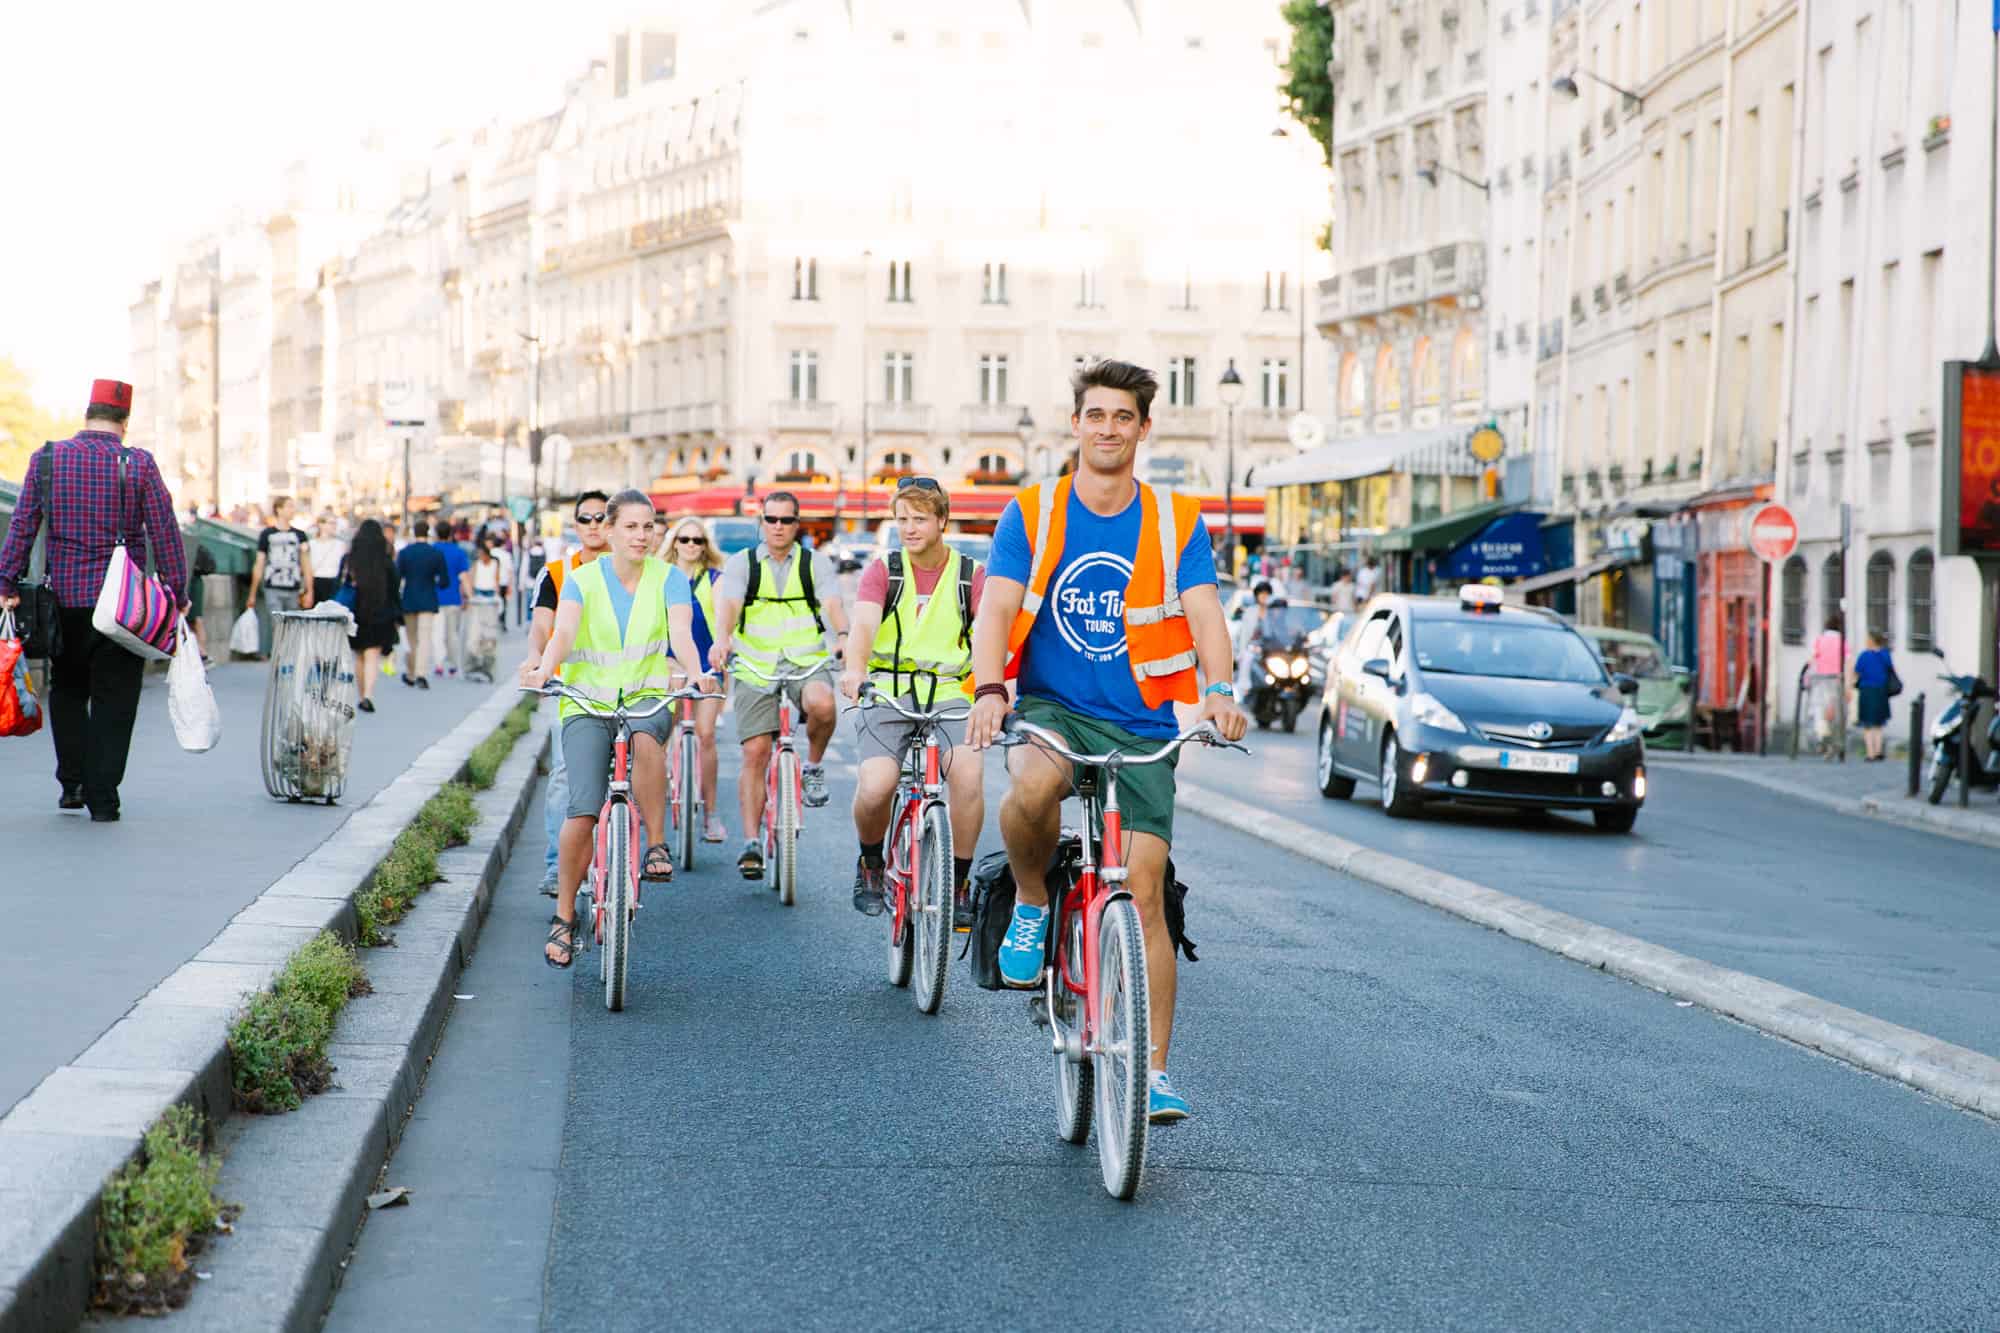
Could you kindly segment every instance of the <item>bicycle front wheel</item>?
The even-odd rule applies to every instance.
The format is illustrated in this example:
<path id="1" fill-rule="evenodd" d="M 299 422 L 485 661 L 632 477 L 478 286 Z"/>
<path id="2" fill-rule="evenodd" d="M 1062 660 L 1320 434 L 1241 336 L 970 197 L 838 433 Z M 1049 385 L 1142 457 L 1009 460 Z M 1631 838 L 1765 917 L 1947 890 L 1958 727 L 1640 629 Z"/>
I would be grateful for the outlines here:
<path id="1" fill-rule="evenodd" d="M 626 998 L 629 955 L 631 949 L 636 868 L 632 806 L 613 803 L 606 845 L 605 901 L 603 915 L 604 955 L 602 963 L 606 1009 L 616 1013 L 623 1010 Z"/>
<path id="2" fill-rule="evenodd" d="M 676 838 L 675 858 L 681 870 L 688 871 L 694 867 L 698 813 L 698 761 L 697 740 L 692 731 L 683 728 L 676 748 L 673 789 L 674 805 L 673 816 Z"/>
<path id="3" fill-rule="evenodd" d="M 1129 1200 L 1136 1194 L 1143 1170 L 1148 1130 L 1147 1078 L 1150 1060 L 1150 1031 L 1145 950 L 1142 923 L 1136 907 L 1129 898 L 1119 897 L 1107 903 L 1100 918 L 1098 986 L 1093 997 L 1096 1027 L 1091 1059 L 1096 1090 L 1096 1135 L 1104 1187 L 1114 1198 Z"/>
<path id="4" fill-rule="evenodd" d="M 889 927 L 888 978 L 893 987 L 908 988 L 915 968 L 915 915 L 917 900 L 917 878 L 921 873 L 921 866 L 909 860 L 910 830 L 900 817 L 893 826 L 887 843 L 888 855 L 884 878 L 889 901 L 886 916 Z"/>
<path id="5" fill-rule="evenodd" d="M 953 837 L 945 806 L 933 803 L 924 811 L 909 893 L 910 908 L 907 933 L 914 935 L 916 960 L 914 998 L 921 1013 L 936 1014 L 943 1001 L 950 954 L 954 860 Z"/>
<path id="6" fill-rule="evenodd" d="M 796 753 L 783 750 L 778 757 L 777 807 L 775 825 L 773 868 L 776 888 L 780 902 L 786 906 L 795 905 L 798 872 L 797 843 L 801 823 L 800 800 L 800 767 Z"/>

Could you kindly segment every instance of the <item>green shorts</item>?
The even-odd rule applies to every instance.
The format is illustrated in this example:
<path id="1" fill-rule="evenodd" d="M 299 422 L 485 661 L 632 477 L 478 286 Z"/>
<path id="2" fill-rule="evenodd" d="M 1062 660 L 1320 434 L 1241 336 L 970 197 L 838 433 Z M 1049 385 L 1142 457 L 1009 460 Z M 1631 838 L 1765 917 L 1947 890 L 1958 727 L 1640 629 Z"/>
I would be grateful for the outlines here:
<path id="1" fill-rule="evenodd" d="M 1124 830 L 1152 834 L 1171 844 L 1175 803 L 1177 754 L 1161 762 L 1122 768 L 1118 782 L 1118 800 Z M 1137 736 L 1122 727 L 1076 712 L 1048 699 L 1025 695 L 1018 700 L 1017 711 L 1023 719 L 1060 734 L 1073 749 L 1088 753 L 1106 753 L 1116 750 L 1143 752 L 1159 748 L 1161 740 Z"/>

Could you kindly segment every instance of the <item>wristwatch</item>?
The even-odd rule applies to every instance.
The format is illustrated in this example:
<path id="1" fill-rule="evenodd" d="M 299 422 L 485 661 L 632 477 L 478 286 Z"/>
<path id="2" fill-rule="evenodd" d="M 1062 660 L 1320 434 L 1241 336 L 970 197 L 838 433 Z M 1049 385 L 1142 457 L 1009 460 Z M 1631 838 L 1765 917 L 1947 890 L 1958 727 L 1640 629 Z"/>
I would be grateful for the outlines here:
<path id="1" fill-rule="evenodd" d="M 1204 697 L 1212 695 L 1221 695 L 1232 700 L 1237 696 L 1232 682 L 1216 682 L 1209 685 L 1203 692 Z"/>

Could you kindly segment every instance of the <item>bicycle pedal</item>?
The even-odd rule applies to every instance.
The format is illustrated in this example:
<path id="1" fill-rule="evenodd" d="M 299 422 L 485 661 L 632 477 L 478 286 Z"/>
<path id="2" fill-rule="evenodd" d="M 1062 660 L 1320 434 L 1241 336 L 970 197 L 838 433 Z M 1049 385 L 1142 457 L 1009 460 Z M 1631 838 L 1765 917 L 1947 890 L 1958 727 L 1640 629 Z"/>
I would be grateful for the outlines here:
<path id="1" fill-rule="evenodd" d="M 1031 1025 L 1043 1029 L 1050 1029 L 1047 998 L 1046 993 L 1038 993 L 1030 998 L 1029 1013 Z"/>

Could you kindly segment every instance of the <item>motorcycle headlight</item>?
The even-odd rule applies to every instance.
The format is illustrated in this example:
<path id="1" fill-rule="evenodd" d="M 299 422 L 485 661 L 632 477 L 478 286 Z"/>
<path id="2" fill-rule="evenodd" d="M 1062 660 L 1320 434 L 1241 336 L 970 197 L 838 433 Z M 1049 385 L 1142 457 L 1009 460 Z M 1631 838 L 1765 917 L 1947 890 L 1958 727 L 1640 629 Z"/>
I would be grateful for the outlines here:
<path id="1" fill-rule="evenodd" d="M 1448 708 L 1433 696 L 1421 693 L 1412 696 L 1410 705 L 1412 718 L 1421 724 L 1445 730 L 1462 733 L 1467 731 L 1466 725 Z"/>
<path id="2" fill-rule="evenodd" d="M 1291 658 L 1291 669 L 1294 676 L 1301 679 L 1306 677 L 1310 669 L 1310 662 L 1307 656 L 1301 655 Z"/>
<path id="3" fill-rule="evenodd" d="M 1643 724 L 1637 712 L 1627 705 L 1622 711 L 1617 721 L 1605 737 L 1605 744 L 1615 744 L 1632 739 L 1640 735 L 1643 728 Z"/>
<path id="4" fill-rule="evenodd" d="M 1274 677 L 1280 680 L 1289 678 L 1291 670 L 1289 660 L 1279 655 L 1266 656 L 1264 665 L 1267 672 Z"/>

